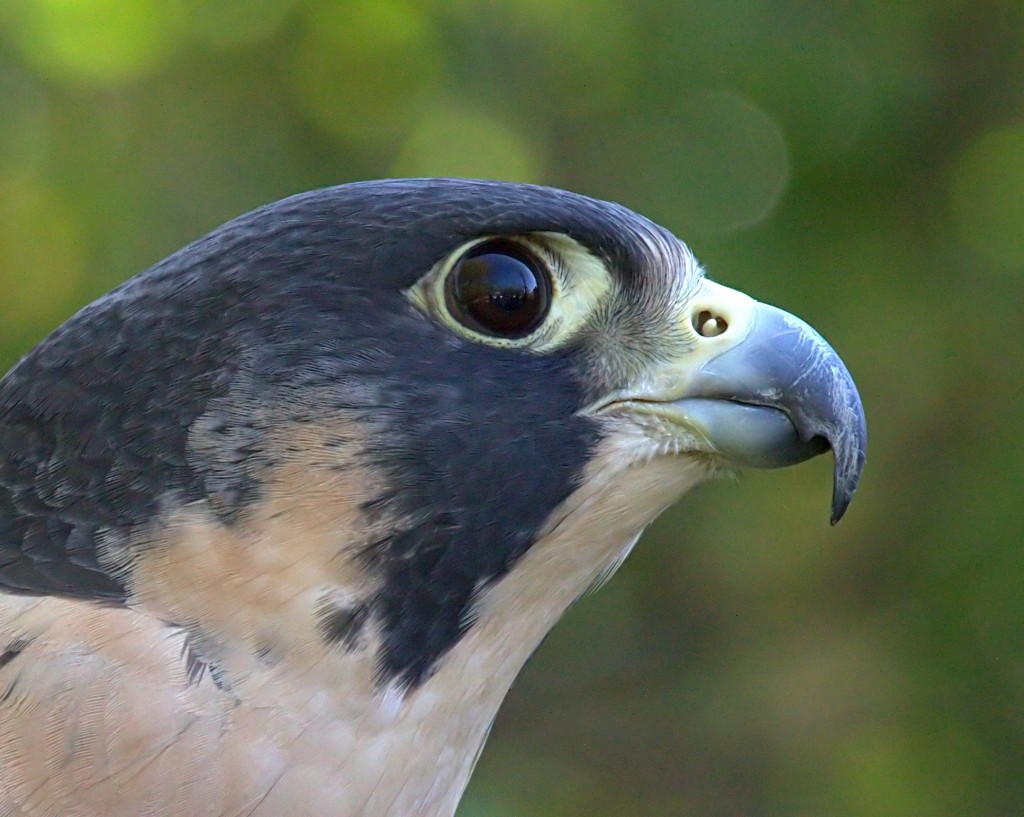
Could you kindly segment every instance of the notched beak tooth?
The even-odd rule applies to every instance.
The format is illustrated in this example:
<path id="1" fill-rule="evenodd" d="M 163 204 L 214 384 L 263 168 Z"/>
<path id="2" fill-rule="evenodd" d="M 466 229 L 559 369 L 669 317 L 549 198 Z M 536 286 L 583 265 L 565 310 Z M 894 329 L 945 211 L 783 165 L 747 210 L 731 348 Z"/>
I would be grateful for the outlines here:
<path id="1" fill-rule="evenodd" d="M 831 521 L 837 523 L 849 506 L 863 470 L 866 452 L 866 425 L 862 403 L 850 373 L 836 352 L 812 327 L 790 314 L 769 305 L 757 303 L 751 315 L 752 324 L 742 342 L 705 363 L 692 383 L 699 395 L 781 410 L 788 416 L 808 458 L 824 450 L 826 441 L 834 456 L 834 479 Z M 794 447 L 794 459 L 802 458 L 799 447 Z"/>

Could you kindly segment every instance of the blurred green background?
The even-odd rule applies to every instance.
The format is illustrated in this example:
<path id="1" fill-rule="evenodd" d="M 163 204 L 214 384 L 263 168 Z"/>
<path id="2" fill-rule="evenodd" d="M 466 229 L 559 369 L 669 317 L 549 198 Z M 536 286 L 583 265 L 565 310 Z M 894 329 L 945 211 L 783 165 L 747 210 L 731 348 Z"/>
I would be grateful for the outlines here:
<path id="1" fill-rule="evenodd" d="M 715 278 L 800 314 L 828 336 L 850 365 L 867 406 L 871 444 L 861 493 L 838 529 L 827 526 L 831 463 L 824 461 L 703 488 L 658 522 L 614 582 L 576 608 L 529 665 L 503 711 L 459 817 L 611 815 L 941 816 L 1024 814 L 1024 523 L 1019 487 L 1024 465 L 1024 5 L 1018 0 L 884 2 L 540 0 L 505 2 L 376 0 L 3 0 L 0 4 L 0 370 L 78 307 L 235 214 L 304 188 L 389 175 L 467 175 L 547 183 L 622 202 L 663 223 L 689 242 Z"/>

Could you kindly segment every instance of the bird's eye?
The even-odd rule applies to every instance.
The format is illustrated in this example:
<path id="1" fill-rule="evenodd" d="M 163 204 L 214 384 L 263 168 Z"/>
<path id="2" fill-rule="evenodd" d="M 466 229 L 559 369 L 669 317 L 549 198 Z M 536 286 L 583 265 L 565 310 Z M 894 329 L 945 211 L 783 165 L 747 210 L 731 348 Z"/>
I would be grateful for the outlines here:
<path id="1" fill-rule="evenodd" d="M 491 336 L 514 339 L 528 335 L 542 323 L 548 311 L 551 298 L 551 278 L 543 264 L 524 247 L 512 241 L 494 240 L 477 245 L 465 254 L 451 270 L 445 283 L 445 295 L 447 306 L 452 315 L 467 327 Z"/>

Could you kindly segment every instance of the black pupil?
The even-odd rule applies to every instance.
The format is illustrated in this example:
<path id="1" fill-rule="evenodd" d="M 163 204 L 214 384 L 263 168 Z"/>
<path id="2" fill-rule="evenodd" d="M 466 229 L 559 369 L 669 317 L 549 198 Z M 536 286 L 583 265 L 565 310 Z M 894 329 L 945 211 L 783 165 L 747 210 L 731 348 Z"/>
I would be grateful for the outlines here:
<path id="1" fill-rule="evenodd" d="M 538 263 L 514 244 L 489 243 L 476 248 L 460 261 L 449 277 L 448 288 L 449 305 L 455 315 L 467 325 L 490 334 L 512 338 L 525 336 L 539 325 L 546 313 L 549 297 L 547 280 Z"/>

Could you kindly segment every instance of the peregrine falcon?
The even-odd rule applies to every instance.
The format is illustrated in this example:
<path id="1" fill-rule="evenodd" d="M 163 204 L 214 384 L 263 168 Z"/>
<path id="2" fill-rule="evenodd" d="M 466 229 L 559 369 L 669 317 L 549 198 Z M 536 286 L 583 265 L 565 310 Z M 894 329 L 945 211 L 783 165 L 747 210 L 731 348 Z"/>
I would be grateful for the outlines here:
<path id="1" fill-rule="evenodd" d="M 741 466 L 772 467 L 800 462 L 830 449 L 835 459 L 832 522 L 847 510 L 864 464 L 866 437 L 862 405 L 847 369 L 823 338 L 796 317 L 708 280 L 689 249 L 669 232 L 621 206 L 537 185 L 423 178 L 349 184 L 294 196 L 234 219 L 82 309 L 26 355 L 0 383 L 0 814 L 33 817 L 279 817 L 451 817 L 503 699 L 526 660 L 573 601 L 614 572 L 647 524 L 692 486 Z"/>

